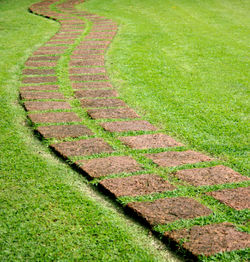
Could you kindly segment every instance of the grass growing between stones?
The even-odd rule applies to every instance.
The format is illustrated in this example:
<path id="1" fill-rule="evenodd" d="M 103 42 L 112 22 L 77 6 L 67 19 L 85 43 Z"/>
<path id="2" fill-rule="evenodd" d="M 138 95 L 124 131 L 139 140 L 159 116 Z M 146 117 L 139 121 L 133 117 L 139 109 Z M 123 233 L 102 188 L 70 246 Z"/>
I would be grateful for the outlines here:
<path id="1" fill-rule="evenodd" d="M 1 59 L 0 88 L 1 114 L 0 133 L 1 156 L 0 161 L 0 196 L 1 200 L 0 217 L 1 221 L 0 256 L 0 261 L 22 261 L 26 260 L 43 261 L 68 260 L 97 261 L 163 261 L 167 259 L 171 261 L 177 261 L 174 257 L 168 256 L 164 249 L 159 252 L 160 245 L 147 235 L 149 230 L 140 228 L 127 220 L 119 213 L 119 209 L 99 197 L 97 193 L 88 186 L 86 180 L 80 176 L 65 164 L 53 157 L 47 147 L 43 146 L 33 135 L 32 131 L 27 124 L 26 114 L 18 101 L 18 92 L 22 70 L 26 59 L 43 43 L 47 41 L 57 30 L 59 26 L 56 22 L 28 13 L 27 9 L 35 0 L 2 0 L 0 7 L 0 53 Z"/>

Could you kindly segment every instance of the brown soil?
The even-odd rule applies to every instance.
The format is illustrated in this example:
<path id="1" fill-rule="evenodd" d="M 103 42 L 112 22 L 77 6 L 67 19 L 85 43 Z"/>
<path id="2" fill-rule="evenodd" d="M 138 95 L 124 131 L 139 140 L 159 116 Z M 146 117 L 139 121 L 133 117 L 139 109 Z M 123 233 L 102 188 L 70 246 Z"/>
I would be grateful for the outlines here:
<path id="1" fill-rule="evenodd" d="M 151 159 L 155 163 L 160 166 L 167 167 L 172 167 L 187 164 L 192 164 L 200 162 L 210 161 L 213 160 L 209 157 L 198 152 L 193 151 L 189 150 L 190 151 L 176 152 L 172 151 L 153 154 L 147 154 L 146 156 Z"/>
<path id="2" fill-rule="evenodd" d="M 94 154 L 105 153 L 110 153 L 114 151 L 110 145 L 106 143 L 103 139 L 99 138 L 91 138 L 93 139 L 79 140 L 80 141 L 64 142 L 60 143 L 51 145 L 52 148 L 65 158 L 73 156 L 85 156 Z"/>
<path id="3" fill-rule="evenodd" d="M 48 75 L 55 74 L 55 70 L 53 69 L 24 69 L 22 73 L 24 75 Z"/>
<path id="4" fill-rule="evenodd" d="M 69 71 L 70 74 L 91 74 L 106 73 L 106 71 L 104 67 L 92 67 L 94 68 L 86 67 L 81 67 L 79 68 L 70 68 Z"/>
<path id="5" fill-rule="evenodd" d="M 57 77 L 55 76 L 45 76 L 47 77 L 43 76 L 45 77 L 27 77 L 22 80 L 23 83 L 40 83 L 53 82 L 57 82 Z"/>
<path id="6" fill-rule="evenodd" d="M 37 123 L 54 123 L 73 122 L 80 122 L 81 120 L 75 113 L 71 112 L 50 112 L 48 113 L 29 114 L 28 116 L 32 122 Z"/>
<path id="7" fill-rule="evenodd" d="M 71 137 L 73 138 L 81 136 L 89 135 L 93 135 L 93 132 L 83 125 L 62 125 L 58 126 L 41 126 L 37 128 L 37 130 L 43 137 L 48 138 L 62 138 Z"/>
<path id="8" fill-rule="evenodd" d="M 225 222 L 227 223 L 206 225 L 204 226 L 195 226 L 189 229 L 184 229 L 171 232 L 166 232 L 165 236 L 179 243 L 182 239 L 186 239 L 185 240 L 183 247 L 190 251 L 190 252 L 196 256 L 201 255 L 210 256 L 220 252 L 227 252 L 246 248 L 250 246 L 250 235 L 247 233 L 238 231 L 233 224 Z"/>
<path id="9" fill-rule="evenodd" d="M 221 166 L 210 167 L 206 168 L 202 168 L 183 170 L 176 172 L 175 176 L 195 186 L 206 186 L 219 184 L 234 183 L 249 180 L 249 178 L 245 177 L 231 169 L 231 168 L 220 165 Z"/>
<path id="10" fill-rule="evenodd" d="M 97 158 L 99 159 L 83 160 L 77 161 L 77 163 L 83 171 L 87 173 L 90 177 L 94 178 L 101 177 L 106 175 L 122 173 L 127 172 L 125 173 L 130 173 L 142 170 L 140 166 L 133 158 L 125 156 L 113 156 L 115 157 Z"/>
<path id="11" fill-rule="evenodd" d="M 134 202 L 127 205 L 130 209 L 140 217 L 141 217 L 146 221 L 152 226 L 159 224 L 166 224 L 177 220 L 184 219 L 189 219 L 198 217 L 202 216 L 206 216 L 212 213 L 212 211 L 192 198 L 182 197 L 176 197 L 174 198 L 169 198 L 159 199 L 152 202 Z"/>
<path id="12" fill-rule="evenodd" d="M 228 189 L 211 192 L 208 192 L 207 195 L 210 195 L 224 204 L 228 206 L 237 210 L 248 209 L 250 209 L 250 187 L 248 187 L 244 188 Z"/>
<path id="13" fill-rule="evenodd" d="M 119 132 L 136 131 L 154 131 L 158 129 L 149 123 L 149 122 L 141 120 L 137 120 L 139 121 L 127 121 L 111 122 L 101 123 L 101 125 L 106 131 L 115 132 Z"/>
<path id="14" fill-rule="evenodd" d="M 132 109 L 125 107 L 127 108 L 104 109 L 89 109 L 87 112 L 90 117 L 94 119 L 111 119 L 130 118 L 138 118 L 139 116 Z"/>
<path id="15" fill-rule="evenodd" d="M 71 109 L 71 106 L 66 102 L 48 101 L 45 102 L 41 101 L 28 101 L 24 103 L 24 106 L 27 111 L 31 111 L 38 110 L 36 111 L 50 110 L 67 109 Z"/>
<path id="16" fill-rule="evenodd" d="M 173 186 L 168 182 L 160 177 L 156 175 L 148 174 L 144 174 L 142 175 L 133 176 L 122 178 L 117 178 L 107 179 L 100 182 L 100 185 L 106 190 L 117 198 L 123 196 L 131 196 L 133 197 L 141 195 L 147 195 L 153 193 L 168 191 L 172 191 L 176 188 Z"/>
<path id="17" fill-rule="evenodd" d="M 104 80 L 108 80 L 108 76 L 104 75 L 81 75 L 77 76 L 79 75 L 75 76 L 77 75 L 72 76 L 71 74 L 70 79 L 72 81 L 89 81 Z"/>
<path id="18" fill-rule="evenodd" d="M 31 100 L 38 99 L 64 99 L 64 95 L 60 93 L 56 92 L 31 92 L 25 91 L 20 93 L 21 99 Z"/>
<path id="19" fill-rule="evenodd" d="M 49 91 L 52 90 L 50 91 L 58 90 L 58 86 L 56 85 L 38 85 L 36 86 L 24 86 L 20 87 L 20 90 L 23 91 L 47 91 L 45 90 Z"/>
<path id="20" fill-rule="evenodd" d="M 98 108 L 99 107 L 124 107 L 126 106 L 125 102 L 119 99 L 83 99 L 85 100 L 81 100 L 81 103 L 82 107 Z"/>
<path id="21" fill-rule="evenodd" d="M 116 91 L 113 89 L 103 90 L 100 89 L 96 90 L 87 90 L 75 91 L 75 95 L 77 98 L 92 97 L 117 97 L 118 95 L 117 91 Z"/>
<path id="22" fill-rule="evenodd" d="M 143 135 L 124 137 L 119 137 L 120 140 L 126 145 L 132 148 L 137 149 L 143 149 L 156 148 L 173 147 L 182 146 L 184 145 L 180 143 L 175 141 L 174 139 L 164 134 L 150 134 L 148 135 Z"/>

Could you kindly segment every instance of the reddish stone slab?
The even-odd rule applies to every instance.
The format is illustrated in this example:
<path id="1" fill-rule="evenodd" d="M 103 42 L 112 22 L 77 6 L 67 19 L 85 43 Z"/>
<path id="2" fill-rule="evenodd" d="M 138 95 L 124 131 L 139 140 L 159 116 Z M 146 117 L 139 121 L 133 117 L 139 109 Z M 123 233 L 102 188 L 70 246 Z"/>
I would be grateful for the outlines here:
<path id="1" fill-rule="evenodd" d="M 85 156 L 94 154 L 105 153 L 110 153 L 114 151 L 111 146 L 102 139 L 100 138 L 93 138 L 91 139 L 81 140 L 77 141 L 65 142 L 60 143 L 51 145 L 51 147 L 64 157 L 81 156 Z"/>
<path id="2" fill-rule="evenodd" d="M 43 113 L 29 114 L 28 116 L 31 120 L 32 122 L 37 123 L 54 123 L 73 122 L 80 122 L 81 120 L 75 113 L 71 112 L 49 112 L 47 113 Z"/>
<path id="3" fill-rule="evenodd" d="M 48 138 L 58 138 L 58 139 L 62 138 L 71 137 L 73 138 L 81 136 L 89 135 L 93 135 L 93 132 L 85 126 L 83 125 L 60 125 L 58 126 L 41 126 L 37 128 L 37 130 L 43 137 Z"/>
<path id="4" fill-rule="evenodd" d="M 135 111 L 129 108 L 116 108 L 112 109 L 91 109 L 87 110 L 88 115 L 92 118 L 95 119 L 109 119 L 130 118 L 137 118 L 140 116 L 138 115 L 137 115 Z"/>
<path id="5" fill-rule="evenodd" d="M 190 151 L 176 152 L 172 151 L 168 152 L 164 152 L 153 154 L 147 154 L 146 156 L 151 159 L 155 163 L 160 166 L 167 167 L 172 167 L 187 164 L 192 164 L 202 162 L 209 161 L 213 160 L 211 158 L 198 152 L 193 151 L 189 150 Z"/>
<path id="6" fill-rule="evenodd" d="M 44 102 L 40 101 L 28 101 L 24 103 L 24 106 L 27 111 L 32 111 L 36 110 L 40 111 L 45 110 L 50 110 L 67 109 L 71 109 L 70 105 L 66 102 L 48 101 Z"/>
<path id="7" fill-rule="evenodd" d="M 49 41 L 45 44 L 47 45 L 54 44 L 62 44 L 69 45 L 74 43 L 74 40 L 61 40 L 63 41 L 59 40 L 51 40 L 53 41 Z"/>
<path id="8" fill-rule="evenodd" d="M 69 39 L 70 40 L 74 40 L 78 38 L 78 36 L 74 36 L 70 35 L 72 36 L 68 35 L 70 36 L 55 36 L 50 39 L 53 40 L 65 40 Z"/>
<path id="9" fill-rule="evenodd" d="M 57 50 L 46 50 L 36 51 L 32 54 L 35 55 L 51 55 L 62 54 L 66 51 L 64 50 L 60 50 L 61 49 Z"/>
<path id="10" fill-rule="evenodd" d="M 229 252 L 235 250 L 245 249 L 250 247 L 250 235 L 247 233 L 238 231 L 233 224 L 225 222 L 225 223 L 207 225 L 203 226 L 195 226 L 191 228 L 187 229 L 178 230 L 170 232 L 166 232 L 165 236 L 177 242 L 183 242 L 183 238 L 184 240 L 183 247 L 191 252 L 195 256 L 201 255 L 210 256 L 220 252 Z"/>
<path id="11" fill-rule="evenodd" d="M 103 60 L 104 62 L 104 55 L 71 55 L 71 59 L 90 60 Z"/>
<path id="12" fill-rule="evenodd" d="M 158 129 L 149 123 L 149 122 L 141 120 L 137 120 L 139 121 L 127 121 L 111 122 L 101 123 L 101 125 L 106 131 L 113 132 L 119 132 L 136 131 L 154 131 Z"/>
<path id="13" fill-rule="evenodd" d="M 225 166 L 220 165 L 218 166 L 205 168 L 201 168 L 182 170 L 175 173 L 174 175 L 180 179 L 181 179 L 195 186 L 206 186 L 219 184 L 234 183 L 245 181 L 249 180 L 249 178 L 241 175 L 230 168 Z"/>
<path id="14" fill-rule="evenodd" d="M 77 98 L 90 97 L 117 97 L 118 95 L 117 91 L 116 91 L 112 89 L 105 90 L 99 89 L 97 90 L 87 90 L 75 91 L 75 95 Z"/>
<path id="15" fill-rule="evenodd" d="M 211 215 L 212 211 L 192 198 L 182 197 L 177 197 L 173 198 L 169 198 L 159 199 L 152 202 L 133 202 L 128 204 L 127 207 L 140 217 L 142 217 L 146 221 L 152 226 L 159 224 L 165 224 L 170 223 L 177 220 L 184 219 L 190 219 L 202 216 Z"/>
<path id="16" fill-rule="evenodd" d="M 22 80 L 23 83 L 40 83 L 53 82 L 57 82 L 57 77 L 55 76 L 43 76 L 41 77 L 27 77 Z"/>
<path id="17" fill-rule="evenodd" d="M 70 68 L 69 71 L 70 74 L 91 74 L 106 73 L 106 71 L 104 67 L 82 67 L 78 68 Z"/>
<path id="18" fill-rule="evenodd" d="M 184 145 L 180 143 L 175 141 L 174 139 L 164 134 L 149 134 L 147 135 L 143 135 L 124 137 L 120 137 L 119 139 L 126 145 L 132 148 L 137 149 L 143 149 L 156 148 L 173 147 L 182 146 Z"/>
<path id="19" fill-rule="evenodd" d="M 211 196 L 223 203 L 223 204 L 228 205 L 228 206 L 237 210 L 250 209 L 250 187 L 246 187 L 244 188 L 228 189 L 211 192 L 206 193 L 206 194 Z"/>
<path id="20" fill-rule="evenodd" d="M 132 158 L 127 156 L 114 156 L 112 157 L 100 158 L 88 160 L 81 160 L 77 161 L 77 163 L 83 171 L 87 173 L 90 177 L 95 178 L 101 177 L 106 175 L 122 173 L 130 173 L 142 170 L 141 166 Z"/>
<path id="21" fill-rule="evenodd" d="M 119 99 L 83 99 L 85 100 L 81 100 L 81 103 L 82 107 L 91 107 L 95 108 L 102 107 L 124 107 L 126 106 L 125 102 Z"/>
<path id="22" fill-rule="evenodd" d="M 141 175 L 133 176 L 122 178 L 118 178 L 106 179 L 100 182 L 100 185 L 106 190 L 117 198 L 123 196 L 131 196 L 133 197 L 141 195 L 146 195 L 154 193 L 158 193 L 167 191 L 171 191 L 175 189 L 175 187 L 173 186 L 168 182 L 162 178 L 156 175 L 148 174 L 143 174 Z"/>
<path id="23" fill-rule="evenodd" d="M 28 57 L 30 58 L 26 61 L 55 61 L 59 60 L 60 57 L 58 56 L 34 56 L 32 57 Z"/>
<path id="24" fill-rule="evenodd" d="M 55 35 L 56 36 L 64 37 L 65 36 L 78 36 L 82 34 L 82 32 L 74 32 L 70 31 L 72 32 L 60 32 Z"/>
<path id="25" fill-rule="evenodd" d="M 77 49 L 104 49 L 108 47 L 108 45 L 106 44 L 97 44 L 95 45 L 91 44 L 93 45 L 86 43 L 84 44 L 82 44 L 78 45 Z"/>
<path id="26" fill-rule="evenodd" d="M 101 82 L 94 82 L 78 83 L 72 83 L 72 87 L 75 89 L 90 88 L 96 88 L 94 89 L 101 88 L 112 88 L 112 87 L 111 83 L 107 82 L 103 82 L 99 81 Z"/>
<path id="27" fill-rule="evenodd" d="M 77 49 L 75 50 L 74 50 L 73 54 L 77 55 L 80 54 L 104 54 L 105 52 L 105 50 L 103 49 Z"/>
<path id="28" fill-rule="evenodd" d="M 105 64 L 104 60 L 88 60 L 84 61 L 80 60 L 72 60 L 74 61 L 70 61 L 69 65 L 72 66 L 104 66 Z"/>
<path id="29" fill-rule="evenodd" d="M 40 47 L 37 51 L 52 50 L 65 50 L 69 47 L 65 46 L 59 46 L 55 45 L 57 46 L 46 46 Z"/>
<path id="30" fill-rule="evenodd" d="M 48 91 L 52 90 L 50 91 L 58 90 L 58 86 L 56 85 L 37 85 L 35 86 L 24 86 L 20 87 L 20 90 L 23 91 Z"/>
<path id="31" fill-rule="evenodd" d="M 81 44 L 95 44 L 93 45 L 102 44 L 108 45 L 112 42 L 111 41 L 103 40 L 88 40 L 86 41 L 86 40 L 79 43 Z"/>
<path id="32" fill-rule="evenodd" d="M 98 75 L 71 75 L 70 78 L 71 81 L 91 81 L 104 80 L 108 80 L 108 76 L 104 75 L 100 75 L 102 74 Z"/>
<path id="33" fill-rule="evenodd" d="M 31 92 L 25 91 L 20 93 L 21 99 L 31 100 L 40 99 L 64 99 L 64 98 L 63 94 L 56 92 Z"/>
<path id="34" fill-rule="evenodd" d="M 28 61 L 24 64 L 27 66 L 32 67 L 55 67 L 57 64 L 57 62 L 36 62 Z"/>
<path id="35" fill-rule="evenodd" d="M 113 35 L 105 34 L 107 35 L 99 35 L 101 34 L 97 35 L 97 32 L 94 33 L 91 33 L 84 38 L 89 39 L 108 39 L 112 40 L 113 39 Z M 101 31 L 100 33 L 102 33 Z"/>
<path id="36" fill-rule="evenodd" d="M 55 74 L 55 70 L 53 69 L 24 69 L 22 73 L 25 75 L 48 75 Z"/>

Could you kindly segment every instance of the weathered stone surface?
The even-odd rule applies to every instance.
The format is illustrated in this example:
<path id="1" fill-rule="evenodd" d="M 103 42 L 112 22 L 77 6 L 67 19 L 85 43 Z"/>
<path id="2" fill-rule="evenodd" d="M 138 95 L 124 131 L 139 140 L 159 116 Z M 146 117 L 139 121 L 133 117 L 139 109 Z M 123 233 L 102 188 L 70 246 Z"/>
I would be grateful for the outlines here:
<path id="1" fill-rule="evenodd" d="M 125 102 L 119 99 L 84 99 L 80 101 L 82 102 L 81 103 L 82 107 L 98 108 L 99 107 L 124 107 L 126 106 Z"/>
<path id="2" fill-rule="evenodd" d="M 113 148 L 102 139 L 100 138 L 93 138 L 91 139 L 81 140 L 68 142 L 64 142 L 56 144 L 51 145 L 51 147 L 61 155 L 64 157 L 80 156 L 84 156 L 101 153 L 110 153 L 114 151 Z"/>
<path id="3" fill-rule="evenodd" d="M 85 54 L 81 55 L 71 55 L 71 59 L 90 60 L 103 60 L 104 62 L 104 55 L 96 55 Z"/>
<path id="4" fill-rule="evenodd" d="M 104 80 L 108 80 L 108 76 L 104 75 L 103 75 L 97 74 L 99 75 L 71 75 L 70 78 L 71 81 L 93 81 Z"/>
<path id="5" fill-rule="evenodd" d="M 115 89 L 111 89 L 105 90 L 99 89 L 97 90 L 87 90 L 75 91 L 75 95 L 77 98 L 92 97 L 96 98 L 97 97 L 117 97 L 118 95 L 117 91 L 113 90 Z"/>
<path id="6" fill-rule="evenodd" d="M 164 152 L 153 154 L 147 154 L 146 156 L 151 159 L 155 163 L 160 166 L 167 167 L 172 167 L 187 164 L 192 164 L 202 162 L 209 161 L 213 160 L 211 158 L 201 153 L 189 150 L 190 151 L 176 152 L 172 151 L 168 152 Z"/>
<path id="7" fill-rule="evenodd" d="M 147 195 L 153 193 L 158 193 L 166 191 L 171 191 L 175 189 L 175 187 L 168 182 L 162 178 L 156 175 L 148 174 L 143 174 L 141 175 L 133 176 L 121 178 L 116 178 L 106 179 L 100 182 L 99 186 L 100 185 L 106 190 L 117 198 L 123 196 L 131 196 L 133 197 L 141 195 Z"/>
<path id="8" fill-rule="evenodd" d="M 26 101 L 25 103 L 24 101 L 24 106 L 27 111 L 33 111 L 38 110 L 36 111 L 51 110 L 67 109 L 71 109 L 71 106 L 66 102 L 48 101 L 45 102 L 41 101 Z"/>
<path id="9" fill-rule="evenodd" d="M 37 85 L 33 86 L 24 86 L 20 87 L 20 90 L 23 91 L 47 91 L 45 90 L 50 91 L 58 90 L 58 86 L 56 85 Z"/>
<path id="10" fill-rule="evenodd" d="M 66 51 L 64 50 L 60 50 L 61 49 L 57 50 L 44 50 L 36 51 L 32 54 L 35 55 L 51 55 L 62 54 Z"/>
<path id="11" fill-rule="evenodd" d="M 111 122 L 101 123 L 101 125 L 106 131 L 115 132 L 119 132 L 136 131 L 154 131 L 158 129 L 149 123 L 149 122 L 141 120 L 137 120 L 139 121 L 127 121 Z"/>
<path id="12" fill-rule="evenodd" d="M 182 170 L 179 171 L 174 174 L 177 177 L 195 186 L 206 186 L 219 184 L 234 183 L 245 181 L 250 179 L 236 172 L 230 168 L 221 165 L 219 166 L 205 168 L 201 168 Z"/>
<path id="13" fill-rule="evenodd" d="M 77 50 L 73 51 L 73 54 L 77 55 L 80 54 L 104 54 L 105 52 L 105 50 L 103 49 L 75 49 Z"/>
<path id="14" fill-rule="evenodd" d="M 57 77 L 55 76 L 45 76 L 47 77 L 40 76 L 42 77 L 27 77 L 22 80 L 23 83 L 40 83 L 53 82 L 57 82 Z"/>
<path id="15" fill-rule="evenodd" d="M 192 198 L 182 197 L 176 197 L 174 198 L 169 198 L 159 199 L 152 202 L 133 202 L 128 204 L 127 207 L 140 217 L 141 217 L 146 221 L 152 226 L 159 224 L 166 224 L 177 220 L 184 219 L 189 219 L 204 216 L 211 215 L 212 211 Z"/>
<path id="16" fill-rule="evenodd" d="M 111 83 L 107 82 L 103 82 L 99 81 L 101 82 L 93 82 L 77 83 L 72 83 L 72 87 L 75 89 L 83 89 L 87 88 L 87 89 L 91 88 L 95 89 L 100 88 L 112 88 L 112 87 Z"/>
<path id="17" fill-rule="evenodd" d="M 79 67 L 75 68 L 70 68 L 69 71 L 70 74 L 93 74 L 106 73 L 106 71 L 104 67 Z"/>
<path id="18" fill-rule="evenodd" d="M 137 115 L 135 111 L 129 108 L 115 108 L 111 109 L 91 109 L 87 110 L 88 115 L 92 118 L 95 119 L 108 119 L 131 118 L 137 118 L 140 116 L 138 115 Z"/>
<path id="19" fill-rule="evenodd" d="M 90 177 L 94 178 L 101 177 L 106 175 L 122 173 L 129 173 L 139 171 L 142 169 L 138 163 L 132 158 L 127 156 L 114 156 L 112 157 L 100 158 L 88 160 L 81 160 L 77 161 L 77 163 L 83 171 L 87 173 Z"/>
<path id="20" fill-rule="evenodd" d="M 56 92 L 31 92 L 25 91 L 20 93 L 21 99 L 31 100 L 40 99 L 64 99 L 64 98 L 63 94 Z"/>
<path id="21" fill-rule="evenodd" d="M 55 74 L 55 70 L 53 69 L 24 69 L 22 73 L 24 74 L 22 75 L 49 75 L 53 74 L 51 75 Z"/>
<path id="22" fill-rule="evenodd" d="M 48 113 L 43 113 L 29 114 L 28 116 L 31 120 L 32 122 L 37 123 L 54 123 L 73 122 L 80 122 L 81 120 L 75 113 L 71 112 L 50 112 Z"/>
<path id="23" fill-rule="evenodd" d="M 39 62 L 27 61 L 25 64 L 26 66 L 31 67 L 55 67 L 57 64 L 57 62 Z"/>
<path id="24" fill-rule="evenodd" d="M 27 61 L 55 61 L 59 60 L 60 57 L 58 56 L 31 56 L 33 57 L 29 57 Z"/>
<path id="25" fill-rule="evenodd" d="M 41 126 L 37 128 L 37 130 L 43 137 L 48 138 L 58 138 L 58 139 L 62 138 L 71 137 L 73 138 L 81 136 L 89 135 L 93 135 L 93 132 L 85 126 L 83 125 L 60 125 L 56 126 L 52 125 L 54 126 Z"/>
<path id="26" fill-rule="evenodd" d="M 104 66 L 105 64 L 104 60 L 100 60 L 96 59 L 97 60 L 86 60 L 84 61 L 80 60 L 76 60 L 70 61 L 69 65 L 72 66 Z"/>
<path id="27" fill-rule="evenodd" d="M 221 202 L 226 205 L 237 210 L 250 209 L 250 187 L 242 187 L 244 188 L 228 189 L 220 190 L 212 192 L 208 192 L 207 195 L 209 195 L 213 197 Z"/>
<path id="28" fill-rule="evenodd" d="M 143 149 L 156 148 L 173 147 L 182 146 L 184 145 L 180 143 L 175 141 L 174 139 L 164 134 L 149 134 L 147 135 L 143 135 L 124 137 L 120 137 L 119 139 L 126 145 L 132 148 L 137 149 Z"/>
<path id="29" fill-rule="evenodd" d="M 235 250 L 238 250 L 250 247 L 250 235 L 247 233 L 238 231 L 233 224 L 229 223 L 221 223 L 219 224 L 214 224 L 202 226 L 195 226 L 191 228 L 187 229 L 178 230 L 170 232 L 166 232 L 165 236 L 177 242 L 182 242 L 183 238 L 184 240 L 183 247 L 190 251 L 190 252 L 196 256 L 201 255 L 210 256 L 220 252 L 227 252 Z"/>

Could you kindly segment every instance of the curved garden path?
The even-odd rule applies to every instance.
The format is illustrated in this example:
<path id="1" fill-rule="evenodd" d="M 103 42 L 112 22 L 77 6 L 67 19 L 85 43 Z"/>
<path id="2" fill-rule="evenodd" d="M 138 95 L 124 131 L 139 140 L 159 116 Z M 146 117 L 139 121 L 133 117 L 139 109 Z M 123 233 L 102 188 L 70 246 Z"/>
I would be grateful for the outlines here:
<path id="1" fill-rule="evenodd" d="M 117 24 L 110 19 L 83 11 L 79 11 L 73 7 L 84 0 L 68 0 L 63 3 L 55 5 L 59 0 L 45 0 L 30 7 L 30 12 L 57 20 L 61 25 L 60 30 L 46 43 L 32 54 L 26 62 L 24 70 L 20 95 L 24 106 L 28 113 L 28 117 L 41 137 L 47 139 L 51 148 L 90 179 L 94 179 L 99 188 L 112 196 L 125 206 L 130 215 L 134 215 L 140 218 L 150 226 L 152 230 L 161 234 L 166 239 L 189 251 L 194 256 L 204 255 L 209 256 L 221 252 L 249 248 L 249 234 L 239 230 L 234 222 L 221 219 L 216 220 L 213 214 L 214 210 L 213 203 L 219 203 L 223 207 L 220 211 L 223 218 L 223 212 L 230 210 L 241 212 L 249 207 L 249 187 L 241 186 L 248 178 L 223 165 L 211 165 L 211 167 L 182 169 L 162 177 L 147 171 L 147 166 L 143 166 L 140 162 L 142 158 L 150 163 L 154 163 L 156 169 L 161 169 L 178 166 L 213 161 L 210 157 L 198 152 L 186 150 L 183 144 L 176 141 L 168 135 L 158 131 L 156 127 L 144 120 L 122 100 L 118 98 L 119 95 L 110 82 L 105 67 L 104 55 L 109 45 L 116 34 L 118 28 Z M 209 187 L 229 183 L 236 183 L 233 189 L 211 190 Z M 68 72 L 59 72 L 62 64 L 67 64 Z M 128 148 L 127 154 L 123 153 L 122 148 Z M 175 222 L 176 228 L 168 227 Z M 194 221 L 200 221 L 198 226 Z M 204 220 L 203 227 L 200 222 Z"/>

